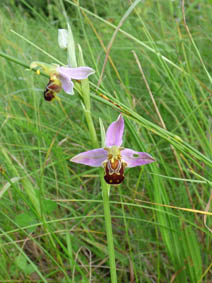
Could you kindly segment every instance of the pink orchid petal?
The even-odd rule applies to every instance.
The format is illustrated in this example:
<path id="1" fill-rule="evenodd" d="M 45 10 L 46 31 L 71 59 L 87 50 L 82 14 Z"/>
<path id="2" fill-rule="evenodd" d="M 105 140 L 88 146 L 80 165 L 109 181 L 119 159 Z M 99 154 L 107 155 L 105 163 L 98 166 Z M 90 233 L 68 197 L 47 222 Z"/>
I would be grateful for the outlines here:
<path id="1" fill-rule="evenodd" d="M 154 162 L 155 161 L 152 157 L 152 156 L 144 152 L 137 152 L 131 149 L 125 148 L 127 149 L 121 150 L 121 152 L 122 160 L 126 162 L 127 163 L 127 167 L 134 167 L 143 165 Z"/>
<path id="2" fill-rule="evenodd" d="M 119 146 L 121 146 L 122 142 L 122 140 L 124 129 L 124 120 L 122 116 L 123 115 L 119 115 L 118 119 L 112 123 L 110 125 L 107 130 L 106 135 L 105 143 L 106 147 L 109 147 L 114 145 Z"/>
<path id="3" fill-rule="evenodd" d="M 72 162 L 83 164 L 94 167 L 98 167 L 102 166 L 102 162 L 104 162 L 107 158 L 107 151 L 102 148 L 100 148 L 98 149 L 91 150 L 89 151 L 83 152 L 75 156 L 71 159 L 69 160 Z"/>
<path id="4" fill-rule="evenodd" d="M 70 81 L 72 80 L 65 77 L 60 76 L 59 78 L 62 84 L 62 87 L 67 94 L 73 94 L 73 87 L 74 85 L 72 81 Z"/>
<path id="5" fill-rule="evenodd" d="M 94 73 L 95 72 L 92 68 L 88 67 L 79 67 L 75 68 L 65 67 L 60 67 L 56 70 L 58 71 L 60 76 L 62 77 L 66 77 L 66 78 L 78 80 L 85 79 L 90 75 Z"/>

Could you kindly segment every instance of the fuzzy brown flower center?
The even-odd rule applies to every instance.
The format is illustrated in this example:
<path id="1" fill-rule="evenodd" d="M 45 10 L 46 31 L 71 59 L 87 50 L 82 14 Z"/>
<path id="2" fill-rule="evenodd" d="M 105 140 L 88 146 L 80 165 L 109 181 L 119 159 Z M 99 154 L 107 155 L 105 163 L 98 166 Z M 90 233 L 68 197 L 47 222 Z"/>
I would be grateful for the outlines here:
<path id="1" fill-rule="evenodd" d="M 126 163 L 123 162 L 121 157 L 120 148 L 116 146 L 114 146 L 105 150 L 108 150 L 108 156 L 107 160 L 104 164 L 105 173 L 104 178 L 107 183 L 113 185 L 117 185 L 121 183 L 124 179 L 124 168 L 126 167 Z"/>
<path id="2" fill-rule="evenodd" d="M 50 79 L 44 92 L 44 97 L 46 101 L 51 101 L 55 98 L 56 94 L 57 92 L 58 94 L 61 90 L 62 86 L 61 87 L 61 82 L 58 80 L 56 75 L 52 75 L 50 78 Z"/>

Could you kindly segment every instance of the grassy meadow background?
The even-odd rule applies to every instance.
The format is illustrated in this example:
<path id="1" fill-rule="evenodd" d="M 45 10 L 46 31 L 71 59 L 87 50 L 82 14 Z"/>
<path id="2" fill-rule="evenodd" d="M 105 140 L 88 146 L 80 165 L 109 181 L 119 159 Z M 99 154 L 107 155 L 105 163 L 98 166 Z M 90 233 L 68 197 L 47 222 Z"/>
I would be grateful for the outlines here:
<path id="1" fill-rule="evenodd" d="M 97 72 L 89 77 L 91 90 L 92 115 L 100 144 L 101 138 L 99 118 L 103 121 L 105 128 L 118 117 L 120 111 L 116 104 L 122 107 L 125 124 L 124 146 L 149 153 L 156 159 L 155 163 L 126 170 L 124 183 L 117 187 L 111 187 L 110 200 L 118 282 L 212 282 L 211 209 L 210 202 L 212 182 L 212 90 L 211 86 L 212 44 L 212 0 L 185 0 L 185 23 L 180 0 L 151 0 L 141 1 L 126 18 L 116 35 L 112 45 L 101 85 L 97 87 L 106 54 L 106 49 L 123 16 L 132 6 L 133 1 L 121 0 L 96 1 L 77 1 L 65 0 L 63 3 L 70 22 L 76 43 L 81 44 L 86 64 Z M 46 102 L 42 96 L 49 78 L 37 75 L 26 67 L 33 61 L 56 63 L 57 59 L 67 65 L 67 53 L 57 45 L 57 28 L 66 28 L 66 21 L 60 1 L 2 1 L 0 7 L 0 162 L 0 282 L 110 282 L 110 275 L 99 169 L 72 163 L 68 159 L 81 152 L 94 148 L 90 138 L 79 95 L 69 96 L 61 90 L 60 101 Z M 102 99 L 100 92 L 111 100 Z"/>

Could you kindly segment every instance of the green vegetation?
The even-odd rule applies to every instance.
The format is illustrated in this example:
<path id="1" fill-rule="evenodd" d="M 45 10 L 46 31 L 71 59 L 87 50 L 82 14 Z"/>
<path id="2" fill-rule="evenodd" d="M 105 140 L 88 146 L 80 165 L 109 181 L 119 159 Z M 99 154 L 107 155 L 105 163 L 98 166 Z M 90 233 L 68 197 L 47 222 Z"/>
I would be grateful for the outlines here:
<path id="1" fill-rule="evenodd" d="M 185 1 L 185 22 L 180 1 L 154 0 L 140 1 L 131 12 L 133 1 L 79 1 L 64 0 L 64 6 L 77 44 L 81 46 L 86 64 L 97 72 L 89 78 L 91 91 L 91 112 L 99 144 L 101 144 L 101 119 L 105 128 L 122 112 L 125 120 L 124 147 L 150 153 L 157 162 L 141 167 L 133 168 L 125 171 L 125 181 L 119 186 L 110 188 L 110 205 L 118 282 L 210 282 L 212 276 L 211 231 L 212 227 L 210 197 L 212 193 L 212 112 L 211 67 L 212 57 L 211 48 L 212 4 L 211 0 Z M 96 147 L 88 130 L 87 118 L 84 114 L 80 97 L 77 90 L 72 97 L 61 91 L 58 99 L 47 103 L 42 96 L 48 80 L 45 76 L 38 76 L 27 68 L 32 61 L 67 64 L 67 52 L 59 48 L 57 41 L 57 28 L 66 28 L 66 21 L 60 1 L 2 1 L 0 12 L 0 74 L 1 78 L 0 101 L 0 208 L 0 283 L 15 280 L 23 282 L 110 282 L 110 270 L 99 169 L 72 163 L 68 159 L 79 153 Z M 108 45 L 116 30 L 99 89 L 97 85 L 100 79 Z M 125 20 L 119 30 L 116 29 L 125 13 Z"/>

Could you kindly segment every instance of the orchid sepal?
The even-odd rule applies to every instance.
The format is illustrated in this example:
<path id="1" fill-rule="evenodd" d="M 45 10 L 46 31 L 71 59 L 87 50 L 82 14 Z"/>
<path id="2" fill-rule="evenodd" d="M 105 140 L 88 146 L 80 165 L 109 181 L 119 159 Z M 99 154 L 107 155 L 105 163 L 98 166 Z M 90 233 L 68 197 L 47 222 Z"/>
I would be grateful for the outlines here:
<path id="1" fill-rule="evenodd" d="M 106 137 L 105 142 L 106 147 L 115 146 L 113 145 L 120 146 L 121 146 L 122 142 L 122 140 L 124 129 L 124 120 L 122 116 L 123 115 L 119 115 L 116 121 L 112 122 L 108 128 L 106 133 Z"/>
<path id="2" fill-rule="evenodd" d="M 39 70 L 42 70 L 46 75 L 50 76 L 54 74 L 55 73 L 57 73 L 57 68 L 60 66 L 57 64 L 50 64 L 38 61 L 33 61 L 30 65 L 30 69 L 35 69 L 35 68 Z"/>
<path id="3" fill-rule="evenodd" d="M 84 152 L 81 153 L 75 156 L 71 159 L 69 160 L 72 162 L 78 163 L 86 165 L 93 167 L 103 167 L 103 163 L 107 160 L 107 152 L 105 149 L 101 148 L 97 149 L 95 149 Z"/>

